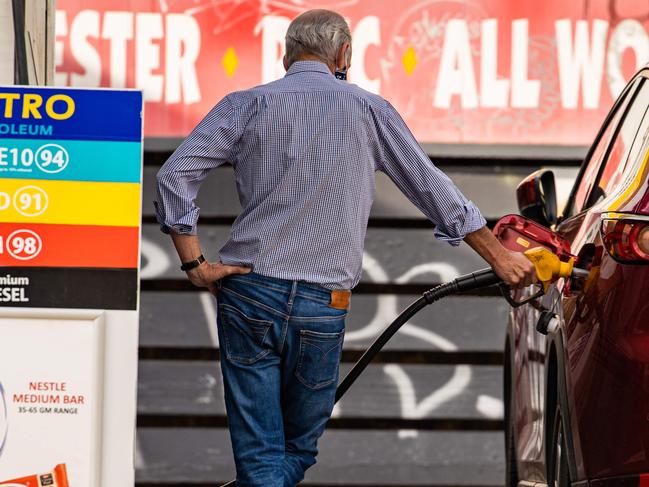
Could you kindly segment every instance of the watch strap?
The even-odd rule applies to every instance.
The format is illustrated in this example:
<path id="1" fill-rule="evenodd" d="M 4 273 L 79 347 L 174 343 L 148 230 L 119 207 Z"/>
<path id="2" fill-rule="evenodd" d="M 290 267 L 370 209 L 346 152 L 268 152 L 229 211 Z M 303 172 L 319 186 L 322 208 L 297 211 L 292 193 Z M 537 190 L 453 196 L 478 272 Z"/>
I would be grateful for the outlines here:
<path id="1" fill-rule="evenodd" d="M 200 256 L 195 259 L 191 261 L 182 263 L 180 269 L 185 272 L 193 269 L 197 267 L 202 264 L 206 260 L 202 253 Z"/>

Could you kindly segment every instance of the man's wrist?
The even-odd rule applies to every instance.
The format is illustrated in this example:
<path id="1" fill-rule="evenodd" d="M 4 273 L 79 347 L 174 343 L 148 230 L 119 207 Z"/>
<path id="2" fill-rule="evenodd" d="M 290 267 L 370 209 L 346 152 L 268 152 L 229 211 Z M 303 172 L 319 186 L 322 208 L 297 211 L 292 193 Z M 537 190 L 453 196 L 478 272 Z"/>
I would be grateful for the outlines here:
<path id="1" fill-rule="evenodd" d="M 207 268 L 207 261 L 205 261 L 199 265 L 199 266 L 185 272 L 187 276 L 192 282 L 196 281 L 196 282 L 204 280 L 204 272 Z"/>
<path id="2" fill-rule="evenodd" d="M 181 270 L 187 272 L 197 268 L 206 261 L 205 257 L 201 253 L 196 259 L 190 260 L 182 263 L 181 267 Z"/>

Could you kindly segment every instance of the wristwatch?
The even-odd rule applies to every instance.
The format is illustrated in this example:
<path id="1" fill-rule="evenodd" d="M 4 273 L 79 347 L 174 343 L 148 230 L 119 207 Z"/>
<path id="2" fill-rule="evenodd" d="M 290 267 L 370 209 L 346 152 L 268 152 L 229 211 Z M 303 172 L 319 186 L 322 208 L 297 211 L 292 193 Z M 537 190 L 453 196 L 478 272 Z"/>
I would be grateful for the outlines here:
<path id="1" fill-rule="evenodd" d="M 180 267 L 181 270 L 186 272 L 195 268 L 202 264 L 202 263 L 206 261 L 206 260 L 202 253 L 199 257 L 191 261 L 182 263 Z"/>

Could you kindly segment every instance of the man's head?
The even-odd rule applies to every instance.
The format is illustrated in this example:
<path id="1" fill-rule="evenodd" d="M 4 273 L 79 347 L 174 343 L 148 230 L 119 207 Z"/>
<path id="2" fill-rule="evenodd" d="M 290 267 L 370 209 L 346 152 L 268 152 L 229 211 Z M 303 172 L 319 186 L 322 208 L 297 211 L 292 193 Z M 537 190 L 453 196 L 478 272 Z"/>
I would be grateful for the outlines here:
<path id="1" fill-rule="evenodd" d="M 296 60 L 316 60 L 326 63 L 331 71 L 348 69 L 351 63 L 351 35 L 349 27 L 341 15 L 332 11 L 320 9 L 316 9 L 305 12 L 294 19 L 289 26 L 286 36 L 286 54 L 284 58 L 284 66 L 287 70 Z"/>

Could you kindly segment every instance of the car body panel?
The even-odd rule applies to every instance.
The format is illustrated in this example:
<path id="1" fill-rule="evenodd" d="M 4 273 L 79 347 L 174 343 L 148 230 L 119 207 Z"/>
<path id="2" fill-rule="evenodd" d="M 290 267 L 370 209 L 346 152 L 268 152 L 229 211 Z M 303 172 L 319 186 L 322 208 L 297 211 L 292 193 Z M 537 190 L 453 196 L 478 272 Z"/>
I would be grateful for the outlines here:
<path id="1" fill-rule="evenodd" d="M 559 401 L 565 420 L 564 432 L 570 440 L 570 475 L 573 482 L 649 473 L 649 265 L 620 263 L 607 253 L 601 237 L 602 216 L 619 213 L 649 216 L 649 70 L 644 69 L 631 81 L 611 112 L 590 151 L 586 161 L 601 154 L 601 168 L 582 167 L 568 204 L 568 216 L 556 227 L 556 232 L 570 242 L 572 253 L 578 256 L 577 264 L 590 267 L 590 274 L 584 282 L 560 279 L 535 306 L 529 304 L 511 311 L 508 336 L 510 342 L 513 407 L 519 479 L 524 483 L 547 483 L 548 434 L 554 415 L 552 401 Z M 560 327 L 546 337 L 535 330 L 542 309 L 551 309 L 557 313 Z M 571 215 L 570 205 L 575 205 L 576 194 L 583 185 L 590 185 L 586 199 L 594 203 Z M 616 128 L 626 123 L 625 130 L 630 131 L 630 113 L 643 113 L 634 138 Z M 609 180 L 610 195 L 596 186 Z M 531 289 L 517 291 L 517 299 L 531 294 Z"/>

